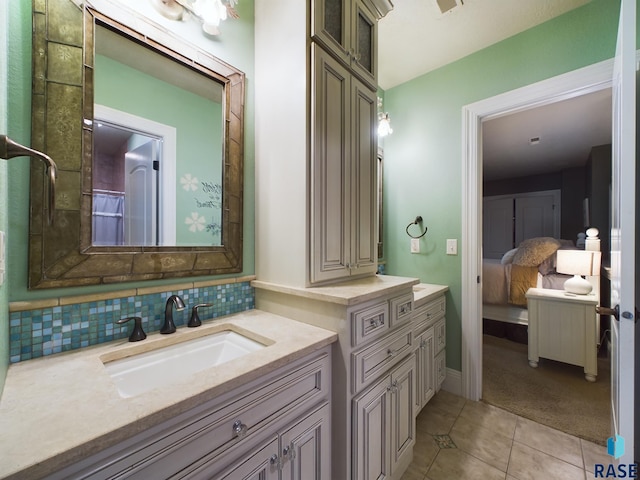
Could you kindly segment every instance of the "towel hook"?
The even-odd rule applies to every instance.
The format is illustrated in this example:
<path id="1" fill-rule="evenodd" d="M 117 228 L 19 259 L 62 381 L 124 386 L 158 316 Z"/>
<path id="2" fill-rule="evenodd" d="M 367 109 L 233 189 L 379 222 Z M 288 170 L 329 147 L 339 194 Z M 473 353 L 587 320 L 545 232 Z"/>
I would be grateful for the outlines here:
<path id="1" fill-rule="evenodd" d="M 414 221 L 408 224 L 406 228 L 406 232 L 408 236 L 415 239 L 423 237 L 427 232 L 428 228 L 429 227 L 424 227 L 424 232 L 417 236 L 412 235 L 409 231 L 409 229 L 412 225 L 416 225 L 420 223 L 422 223 L 423 220 L 421 216 L 417 216 Z"/>
<path id="2" fill-rule="evenodd" d="M 7 160 L 19 156 L 29 156 L 38 158 L 46 164 L 49 178 L 48 201 L 48 221 L 49 225 L 53 225 L 55 202 L 55 185 L 57 174 L 57 167 L 55 163 L 50 157 L 43 153 L 24 146 L 10 139 L 5 135 L 0 135 L 0 158 Z"/>

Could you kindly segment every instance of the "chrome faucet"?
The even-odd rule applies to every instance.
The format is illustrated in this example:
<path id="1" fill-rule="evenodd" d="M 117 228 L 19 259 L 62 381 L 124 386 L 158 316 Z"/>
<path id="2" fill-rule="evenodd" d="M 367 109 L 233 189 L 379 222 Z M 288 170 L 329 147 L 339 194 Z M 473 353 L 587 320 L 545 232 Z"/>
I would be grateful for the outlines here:
<path id="1" fill-rule="evenodd" d="M 175 332 L 176 328 L 175 324 L 173 320 L 173 306 L 175 305 L 177 311 L 181 311 L 185 309 L 185 305 L 183 301 L 180 296 L 176 295 L 171 295 L 167 300 L 165 310 L 165 320 L 163 325 L 160 331 L 161 334 L 170 334 Z"/>

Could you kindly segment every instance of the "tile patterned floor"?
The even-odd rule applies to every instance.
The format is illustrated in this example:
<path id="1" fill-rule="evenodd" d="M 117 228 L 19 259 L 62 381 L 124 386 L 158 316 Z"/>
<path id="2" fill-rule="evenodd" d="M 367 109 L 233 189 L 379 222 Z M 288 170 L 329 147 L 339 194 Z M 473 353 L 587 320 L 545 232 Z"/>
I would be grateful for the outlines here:
<path id="1" fill-rule="evenodd" d="M 592 480 L 595 463 L 607 465 L 613 461 L 604 447 L 536 423 L 485 403 L 469 401 L 441 390 L 428 404 L 417 418 L 417 436 L 413 462 L 403 476 L 403 480 Z"/>

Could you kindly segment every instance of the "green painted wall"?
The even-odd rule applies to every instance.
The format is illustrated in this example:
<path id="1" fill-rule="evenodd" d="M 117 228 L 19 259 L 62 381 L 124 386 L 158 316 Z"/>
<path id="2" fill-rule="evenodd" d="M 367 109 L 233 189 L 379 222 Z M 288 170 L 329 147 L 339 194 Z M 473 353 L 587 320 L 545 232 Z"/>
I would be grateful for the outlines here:
<path id="1" fill-rule="evenodd" d="M 218 103 L 156 78 L 102 55 L 96 55 L 94 82 L 94 103 L 106 106 L 176 128 L 176 153 L 177 159 L 175 184 L 176 192 L 176 245 L 184 246 L 205 245 L 220 245 L 219 231 L 214 234 L 206 230 L 205 225 L 214 221 L 220 226 L 221 203 L 217 208 L 206 208 L 210 195 L 206 190 L 211 190 L 211 186 L 221 185 L 222 169 L 222 105 Z M 194 213 L 196 218 L 202 218 L 202 225 L 192 221 Z"/>
<path id="2" fill-rule="evenodd" d="M 8 74 L 7 55 L 9 50 L 8 43 L 8 4 L 4 1 L 0 6 L 0 134 L 8 134 L 8 111 L 7 84 Z M 6 281 L 0 286 L 0 391 L 2 393 L 9 362 L 9 343 L 8 288 Z M 7 232 L 8 199 L 7 190 L 8 183 L 7 162 L 0 160 L 0 231 Z"/>
<path id="3" fill-rule="evenodd" d="M 462 221 L 462 106 L 610 58 L 615 52 L 619 5 L 618 0 L 594 0 L 586 5 L 437 70 L 385 91 L 385 109 L 391 116 L 394 133 L 384 141 L 385 165 L 384 188 L 385 199 L 384 212 L 385 230 L 384 235 L 386 270 L 389 274 L 418 277 L 424 282 L 449 285 L 450 289 L 447 300 L 447 366 L 457 370 L 461 370 L 461 257 L 445 255 L 446 239 L 461 239 Z M 409 238 L 404 227 L 420 214 L 430 231 L 421 240 L 421 254 L 411 254 Z"/>
<path id="4" fill-rule="evenodd" d="M 205 36 L 196 23 L 168 21 L 158 16 L 152 9 L 149 2 L 130 2 L 119 0 L 131 8 L 147 9 L 157 22 L 185 37 L 189 41 L 206 50 L 226 62 L 246 73 L 245 116 L 245 135 L 243 251 L 243 275 L 250 275 L 255 273 L 254 184 L 254 96 L 253 92 L 254 66 L 254 0 L 243 0 L 236 5 L 240 18 L 227 20 L 222 26 L 222 34 L 217 38 Z M 27 286 L 29 196 L 29 160 L 16 161 L 8 167 L 11 180 L 8 189 L 8 196 L 11 200 L 8 211 L 9 235 L 8 254 L 9 260 L 8 291 L 9 301 L 30 300 L 117 290 L 125 288 L 140 287 L 140 283 L 90 287 L 28 291 Z M 30 144 L 31 90 L 31 2 L 27 0 L 7 2 L 10 14 L 8 29 L 10 40 L 8 62 L 11 68 L 8 80 L 9 112 L 11 123 L 9 130 L 13 138 L 21 143 Z M 144 286 L 171 284 L 176 280 L 146 282 Z M 6 334 L 4 329 L 0 335 L 1 340 Z"/>

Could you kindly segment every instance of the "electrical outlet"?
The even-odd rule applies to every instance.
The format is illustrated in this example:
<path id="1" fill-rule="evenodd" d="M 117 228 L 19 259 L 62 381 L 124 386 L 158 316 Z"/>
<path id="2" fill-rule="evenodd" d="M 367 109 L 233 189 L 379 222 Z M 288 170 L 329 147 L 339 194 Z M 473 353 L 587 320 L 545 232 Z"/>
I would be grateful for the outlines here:
<path id="1" fill-rule="evenodd" d="M 457 239 L 447 239 L 446 244 L 446 254 L 449 255 L 457 255 Z"/>
<path id="2" fill-rule="evenodd" d="M 420 252 L 420 248 L 419 239 L 415 238 L 412 238 L 411 241 L 411 247 L 410 249 L 411 253 L 418 253 Z"/>

